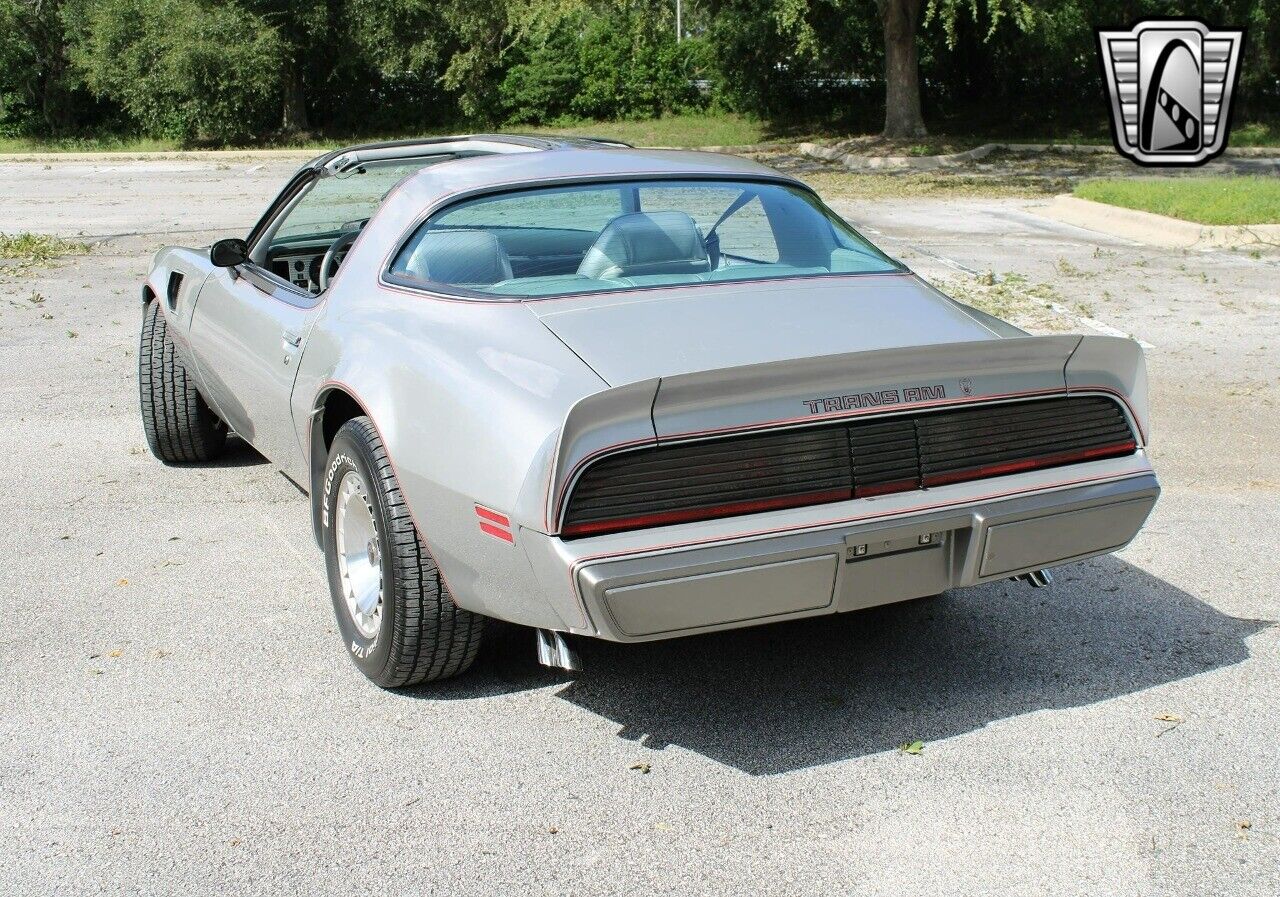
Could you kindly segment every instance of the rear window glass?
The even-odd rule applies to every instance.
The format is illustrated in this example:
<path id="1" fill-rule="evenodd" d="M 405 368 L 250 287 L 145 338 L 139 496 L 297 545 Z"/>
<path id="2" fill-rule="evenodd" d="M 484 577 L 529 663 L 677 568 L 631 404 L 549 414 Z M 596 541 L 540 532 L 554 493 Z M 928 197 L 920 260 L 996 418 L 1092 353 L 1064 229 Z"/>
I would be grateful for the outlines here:
<path id="1" fill-rule="evenodd" d="M 903 270 L 806 191 L 775 183 L 681 180 L 591 184 L 489 195 L 450 206 L 430 218 L 399 252 L 390 269 L 392 280 L 445 292 L 493 298 L 524 298 L 707 282 L 894 272 Z"/>

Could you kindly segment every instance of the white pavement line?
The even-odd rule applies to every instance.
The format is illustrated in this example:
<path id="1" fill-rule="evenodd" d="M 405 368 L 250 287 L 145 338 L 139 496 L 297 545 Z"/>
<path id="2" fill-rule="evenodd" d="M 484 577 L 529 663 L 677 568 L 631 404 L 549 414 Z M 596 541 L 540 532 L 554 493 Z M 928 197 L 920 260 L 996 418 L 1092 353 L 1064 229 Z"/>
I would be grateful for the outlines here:
<path id="1" fill-rule="evenodd" d="M 910 248 L 926 256 L 934 259 L 956 270 L 978 277 L 982 276 L 983 272 L 978 271 L 947 257 L 923 248 L 914 245 Z"/>
<path id="2" fill-rule="evenodd" d="M 1061 304 L 1053 301 L 1050 305 L 1052 310 L 1064 316 L 1072 318 L 1096 330 L 1105 335 L 1134 339 L 1144 349 L 1155 349 L 1154 345 L 1131 334 L 1120 330 L 1094 318 L 1088 316 L 1076 314 Z"/>

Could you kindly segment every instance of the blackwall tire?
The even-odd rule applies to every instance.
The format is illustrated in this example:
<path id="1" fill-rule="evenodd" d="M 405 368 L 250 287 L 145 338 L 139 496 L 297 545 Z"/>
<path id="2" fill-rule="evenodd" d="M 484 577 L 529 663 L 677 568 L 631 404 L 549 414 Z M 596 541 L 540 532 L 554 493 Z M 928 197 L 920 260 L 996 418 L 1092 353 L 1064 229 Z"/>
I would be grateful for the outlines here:
<path id="1" fill-rule="evenodd" d="M 223 453 L 228 430 L 201 397 L 176 350 L 157 301 L 152 300 L 145 309 L 140 341 L 138 374 L 141 414 L 144 430 L 151 452 L 160 460 L 167 463 L 209 462 Z"/>
<path id="2" fill-rule="evenodd" d="M 357 417 L 343 424 L 331 444 L 322 489 L 322 541 L 335 616 L 347 652 L 364 675 L 382 688 L 397 688 L 447 678 L 465 671 L 475 661 L 483 634 L 485 618 L 457 606 L 410 515 L 380 437 L 367 417 Z"/>

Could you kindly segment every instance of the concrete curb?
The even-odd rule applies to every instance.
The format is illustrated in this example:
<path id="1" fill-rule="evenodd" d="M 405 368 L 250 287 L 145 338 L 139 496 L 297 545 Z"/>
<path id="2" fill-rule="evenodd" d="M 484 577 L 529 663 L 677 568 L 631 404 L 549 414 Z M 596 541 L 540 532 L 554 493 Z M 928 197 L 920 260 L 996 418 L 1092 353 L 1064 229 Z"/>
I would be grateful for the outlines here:
<path id="1" fill-rule="evenodd" d="M 1097 153 L 1110 153 L 1115 151 L 1112 146 L 1081 144 L 1045 144 L 989 143 L 958 153 L 927 156 L 866 156 L 848 152 L 841 152 L 838 148 L 809 143 L 800 143 L 799 148 L 800 154 L 819 160 L 838 163 L 851 170 L 931 170 L 959 165 L 983 158 L 996 150 L 1005 150 L 1018 152 Z"/>
<path id="2" fill-rule="evenodd" d="M 799 144 L 798 149 L 802 155 L 822 161 L 833 162 L 855 171 L 878 170 L 909 170 L 924 171 L 961 165 L 984 157 L 996 150 L 1027 153 L 1089 154 L 1115 154 L 1114 147 L 1110 145 L 1074 144 L 988 143 L 962 152 L 929 156 L 868 156 L 842 151 L 837 147 L 805 142 Z M 1252 159 L 1280 157 L 1280 148 L 1266 147 L 1249 147 L 1238 150 L 1227 149 L 1226 155 Z"/>
<path id="3" fill-rule="evenodd" d="M 1258 244 L 1280 245 L 1280 225 L 1210 226 L 1146 212 L 1086 200 L 1070 195 L 1061 195 L 1054 198 L 1047 206 L 1033 210 L 1042 216 L 1084 228 L 1150 245 L 1171 248 L 1220 248 Z"/>

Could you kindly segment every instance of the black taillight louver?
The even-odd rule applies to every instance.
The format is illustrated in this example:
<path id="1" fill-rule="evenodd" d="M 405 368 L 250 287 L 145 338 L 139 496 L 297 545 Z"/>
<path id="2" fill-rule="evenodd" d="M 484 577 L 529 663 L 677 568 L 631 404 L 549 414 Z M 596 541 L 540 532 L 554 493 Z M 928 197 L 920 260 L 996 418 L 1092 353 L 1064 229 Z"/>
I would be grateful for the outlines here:
<path id="1" fill-rule="evenodd" d="M 609 456 L 589 466 L 572 488 L 561 535 L 570 538 L 901 492 L 1133 453 L 1138 446 L 1121 407 L 1108 397 L 1067 397 L 890 415 L 812 427 L 661 446 Z"/>

